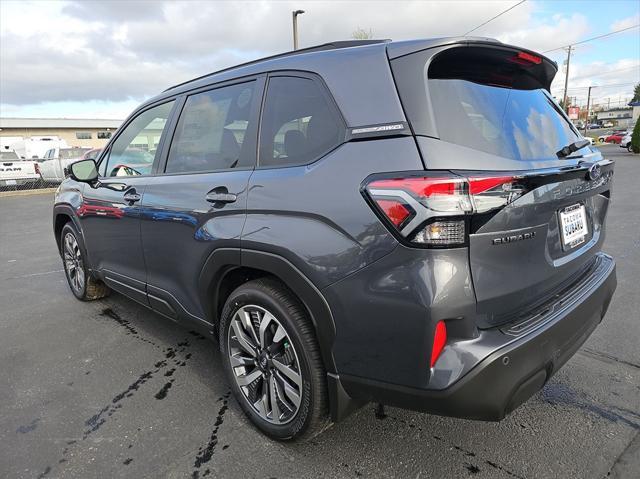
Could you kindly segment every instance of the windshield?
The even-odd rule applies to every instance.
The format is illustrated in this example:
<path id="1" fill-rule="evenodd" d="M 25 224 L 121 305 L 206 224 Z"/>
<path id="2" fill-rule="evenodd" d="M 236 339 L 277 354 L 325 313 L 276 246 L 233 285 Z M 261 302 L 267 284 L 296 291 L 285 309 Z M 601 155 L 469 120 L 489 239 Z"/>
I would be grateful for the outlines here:
<path id="1" fill-rule="evenodd" d="M 561 114 L 552 100 L 543 89 L 529 90 L 522 90 L 478 84 L 469 81 L 452 79 L 442 80 L 428 80 L 430 95 L 438 133 L 441 140 L 476 149 L 493 154 L 519 160 L 556 159 L 556 152 L 580 138 Z"/>

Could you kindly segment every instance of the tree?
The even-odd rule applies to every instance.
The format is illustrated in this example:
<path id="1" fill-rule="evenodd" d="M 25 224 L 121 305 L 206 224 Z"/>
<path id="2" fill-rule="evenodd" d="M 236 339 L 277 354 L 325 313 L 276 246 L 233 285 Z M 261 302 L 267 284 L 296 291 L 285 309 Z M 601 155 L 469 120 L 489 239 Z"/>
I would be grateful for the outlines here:
<path id="1" fill-rule="evenodd" d="M 359 27 L 354 31 L 352 33 L 352 38 L 356 40 L 365 40 L 372 39 L 373 37 L 373 33 L 370 27 L 368 31 Z"/>
<path id="2" fill-rule="evenodd" d="M 559 100 L 559 104 L 563 111 L 567 112 L 568 111 L 568 107 L 572 105 L 571 98 L 569 97 L 567 97 L 567 102 L 566 106 L 564 103 L 564 99 Z"/>
<path id="3" fill-rule="evenodd" d="M 639 83 L 635 85 L 634 90 L 634 95 L 632 99 L 632 102 L 640 101 L 640 83 Z"/>
<path id="4" fill-rule="evenodd" d="M 640 118 L 636 119 L 636 123 L 632 133 L 631 143 L 632 151 L 635 153 L 640 153 Z"/>

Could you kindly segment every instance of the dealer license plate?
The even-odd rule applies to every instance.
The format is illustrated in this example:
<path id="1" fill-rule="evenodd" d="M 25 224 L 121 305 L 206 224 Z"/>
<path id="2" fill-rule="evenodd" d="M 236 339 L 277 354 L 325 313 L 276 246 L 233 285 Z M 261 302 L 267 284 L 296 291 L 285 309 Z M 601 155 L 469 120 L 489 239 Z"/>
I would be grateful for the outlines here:
<path id="1" fill-rule="evenodd" d="M 576 204 L 559 211 L 560 217 L 562 241 L 564 249 L 569 249 L 575 247 L 584 242 L 588 232 L 587 227 L 586 213 L 585 206 L 581 204 Z"/>

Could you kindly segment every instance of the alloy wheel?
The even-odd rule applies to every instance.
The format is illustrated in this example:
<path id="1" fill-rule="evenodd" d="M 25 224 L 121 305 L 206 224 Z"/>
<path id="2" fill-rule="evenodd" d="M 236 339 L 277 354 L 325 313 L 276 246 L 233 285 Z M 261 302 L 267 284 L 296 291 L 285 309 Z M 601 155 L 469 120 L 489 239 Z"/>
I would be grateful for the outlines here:
<path id="1" fill-rule="evenodd" d="M 232 317 L 228 331 L 228 354 L 233 376 L 246 401 L 261 418 L 273 424 L 282 425 L 292 420 L 300 408 L 303 382 L 298 356 L 286 330 L 273 314 L 260 306 L 247 305 L 238 309 Z"/>
<path id="2" fill-rule="evenodd" d="M 65 270 L 71 287 L 78 293 L 82 292 L 85 284 L 85 275 L 82 254 L 75 236 L 71 233 L 66 233 L 63 243 L 63 251 Z"/>

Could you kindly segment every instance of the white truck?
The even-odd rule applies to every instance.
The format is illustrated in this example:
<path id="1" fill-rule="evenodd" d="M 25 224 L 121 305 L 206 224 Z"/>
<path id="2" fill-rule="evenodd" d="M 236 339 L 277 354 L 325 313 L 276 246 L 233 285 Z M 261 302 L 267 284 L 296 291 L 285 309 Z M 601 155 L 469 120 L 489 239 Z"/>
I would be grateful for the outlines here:
<path id="1" fill-rule="evenodd" d="M 55 147 L 46 151 L 44 155 L 44 160 L 39 165 L 40 172 L 42 180 L 47 183 L 59 183 L 63 181 L 65 177 L 65 168 L 74 162 L 82 158 L 84 154 L 92 150 L 89 148 L 81 148 L 77 147 L 71 148 L 65 148 Z"/>
<path id="2" fill-rule="evenodd" d="M 21 159 L 27 160 L 34 159 L 39 159 L 43 158 L 46 151 L 53 148 L 64 148 L 69 146 L 65 141 L 56 136 L 35 136 L 28 138 L 19 140 L 9 145 L 9 147 L 15 151 Z"/>
<path id="3" fill-rule="evenodd" d="M 19 186 L 37 186 L 41 180 L 40 173 L 37 161 L 20 159 L 18 155 L 15 151 L 3 148 L 0 152 L 0 189 L 6 189 L 10 188 L 15 189 Z"/>

